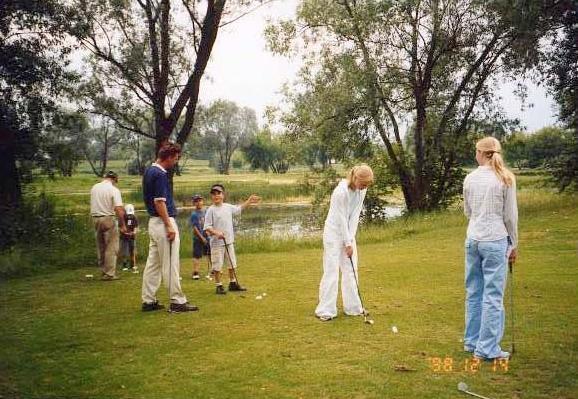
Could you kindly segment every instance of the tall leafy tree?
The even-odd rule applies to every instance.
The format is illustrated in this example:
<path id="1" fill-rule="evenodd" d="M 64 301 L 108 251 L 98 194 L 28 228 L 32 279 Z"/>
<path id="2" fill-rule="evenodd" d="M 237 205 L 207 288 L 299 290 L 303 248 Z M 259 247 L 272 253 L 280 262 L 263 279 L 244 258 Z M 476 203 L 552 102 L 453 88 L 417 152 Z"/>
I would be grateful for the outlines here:
<path id="1" fill-rule="evenodd" d="M 86 136 L 89 130 L 89 124 L 87 118 L 81 113 L 62 110 L 52 117 L 50 125 L 46 127 L 46 134 L 43 135 L 43 142 L 44 162 L 42 162 L 42 166 L 45 172 L 52 175 L 54 170 L 62 176 L 67 177 L 71 177 L 75 169 L 84 157 L 83 150 L 85 144 Z"/>
<path id="2" fill-rule="evenodd" d="M 564 129 L 557 127 L 545 127 L 528 136 L 526 144 L 526 149 L 528 164 L 529 168 L 544 167 L 551 167 L 555 159 L 562 153 L 569 143 L 569 139 L 567 133 Z"/>
<path id="3" fill-rule="evenodd" d="M 68 48 L 64 40 L 70 32 L 82 36 L 75 10 L 67 7 L 56 0 L 34 1 L 7 0 L 0 3 L 0 213 L 4 214 L 19 206 L 22 200 L 22 183 L 29 181 L 33 167 L 43 162 L 45 158 L 42 150 L 43 138 L 47 121 L 56 109 L 54 101 L 75 77 L 66 71 Z"/>
<path id="4" fill-rule="evenodd" d="M 108 163 L 113 147 L 117 146 L 121 143 L 130 140 L 130 144 L 134 144 L 139 150 L 138 143 L 134 143 L 128 135 L 123 132 L 119 132 L 117 127 L 110 121 L 105 118 L 94 118 L 95 126 L 86 132 L 83 154 L 85 158 L 88 162 L 94 174 L 99 177 L 103 177 L 107 170 Z"/>
<path id="5" fill-rule="evenodd" d="M 528 152 L 529 142 L 529 137 L 523 132 L 516 132 L 509 137 L 505 142 L 503 147 L 505 151 L 505 156 L 508 162 L 516 166 L 520 170 L 523 168 L 528 166 L 528 162 L 529 156 Z"/>
<path id="6" fill-rule="evenodd" d="M 290 157 L 287 150 L 287 146 L 280 137 L 273 137 L 271 132 L 267 127 L 254 136 L 247 145 L 242 148 L 245 158 L 250 162 L 252 169 L 260 169 L 266 172 L 272 171 L 274 173 L 282 174 L 288 172 L 290 165 Z"/>
<path id="7" fill-rule="evenodd" d="M 86 106 L 94 112 L 114 120 L 119 127 L 132 132 L 155 140 L 157 148 L 173 134 L 178 143 L 184 146 L 191 131 L 195 118 L 202 79 L 220 28 L 268 1 L 264 0 L 128 0 L 124 1 L 108 0 L 74 0 L 75 5 L 85 11 L 88 36 L 80 39 L 83 45 L 90 53 L 91 78 L 85 83 L 83 92 L 90 100 Z M 150 130 L 145 126 L 153 126 Z"/>
<path id="8" fill-rule="evenodd" d="M 556 29 L 552 33 L 550 45 L 546 47 L 539 65 L 550 91 L 559 107 L 559 120 L 573 132 L 569 136 L 566 145 L 557 158 L 551 164 L 554 178 L 561 190 L 571 187 L 578 190 L 578 2 L 571 0 L 549 0 L 548 16 L 551 18 L 551 22 Z"/>
<path id="9" fill-rule="evenodd" d="M 495 77 L 515 71 L 523 59 L 536 57 L 535 45 L 547 27 L 540 16 L 543 11 L 539 2 L 456 0 L 368 1 L 340 0 L 302 0 L 296 19 L 270 27 L 268 33 L 272 50 L 285 54 L 293 49 L 290 43 L 299 34 L 301 53 L 306 60 L 301 85 L 289 98 L 293 108 L 285 119 L 297 134 L 325 131 L 327 141 L 339 142 L 380 141 L 387 153 L 387 163 L 398 177 L 409 212 L 434 209 L 449 203 L 459 192 L 463 173 L 460 168 L 458 153 L 466 146 L 472 121 L 481 120 L 495 112 L 493 90 Z M 403 144 L 403 126 L 410 124 L 412 137 L 411 152 Z"/>
<path id="10" fill-rule="evenodd" d="M 218 167 L 219 173 L 225 174 L 229 174 L 231 159 L 234 152 L 249 142 L 256 133 L 258 128 L 255 111 L 246 107 L 240 107 L 233 102 L 225 100 L 217 100 L 208 107 L 203 113 L 200 124 L 200 128 L 203 135 L 203 141 L 205 145 L 216 153 L 218 160 Z"/>

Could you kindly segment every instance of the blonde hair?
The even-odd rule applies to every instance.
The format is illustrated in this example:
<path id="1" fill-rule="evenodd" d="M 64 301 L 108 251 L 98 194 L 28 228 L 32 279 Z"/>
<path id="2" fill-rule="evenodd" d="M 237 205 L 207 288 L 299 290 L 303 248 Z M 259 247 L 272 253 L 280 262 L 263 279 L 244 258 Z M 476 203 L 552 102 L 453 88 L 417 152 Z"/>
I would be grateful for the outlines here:
<path id="1" fill-rule="evenodd" d="M 501 154 L 501 143 L 495 138 L 490 136 L 480 139 L 476 144 L 476 149 L 482 153 L 484 157 L 488 160 L 487 164 L 490 165 L 497 177 L 507 186 L 511 186 L 515 181 L 515 176 L 506 166 Z"/>
<path id="2" fill-rule="evenodd" d="M 348 185 L 351 189 L 355 180 L 358 180 L 368 184 L 369 185 L 374 182 L 374 175 L 371 167 L 366 164 L 361 164 L 351 168 L 347 175 L 347 179 Z"/>

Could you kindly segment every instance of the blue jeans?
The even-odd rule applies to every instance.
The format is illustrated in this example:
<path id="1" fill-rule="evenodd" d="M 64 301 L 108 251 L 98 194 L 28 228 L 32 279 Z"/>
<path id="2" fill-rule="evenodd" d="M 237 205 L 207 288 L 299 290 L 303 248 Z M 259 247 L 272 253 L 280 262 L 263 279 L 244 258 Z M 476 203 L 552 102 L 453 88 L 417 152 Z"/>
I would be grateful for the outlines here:
<path id="1" fill-rule="evenodd" d="M 466 239 L 465 248 L 465 280 L 466 294 L 465 305 L 466 309 L 465 320 L 464 346 L 469 350 L 473 350 L 476 356 L 484 358 L 497 358 L 501 352 L 500 342 L 504 334 L 505 318 L 503 300 L 506 281 L 507 261 L 506 256 L 508 245 L 507 237 L 496 241 L 477 241 L 470 239 Z"/>

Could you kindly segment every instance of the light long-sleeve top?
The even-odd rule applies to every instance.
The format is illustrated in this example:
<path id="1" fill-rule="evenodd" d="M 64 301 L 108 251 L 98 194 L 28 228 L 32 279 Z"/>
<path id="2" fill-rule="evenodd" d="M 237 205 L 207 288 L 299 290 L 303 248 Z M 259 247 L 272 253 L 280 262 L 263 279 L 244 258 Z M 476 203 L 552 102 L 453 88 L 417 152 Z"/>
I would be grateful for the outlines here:
<path id="1" fill-rule="evenodd" d="M 352 245 L 354 239 L 358 228 L 360 214 L 363 207 L 363 203 L 367 190 L 351 190 L 346 180 L 342 180 L 334 190 L 331 196 L 329 212 L 325 222 L 323 240 L 334 242 L 338 241 L 343 242 L 344 246 Z"/>
<path id="2" fill-rule="evenodd" d="M 505 185 L 498 177 L 490 166 L 480 166 L 475 170 L 467 175 L 464 181 L 464 212 L 469 220 L 467 232 L 467 237 L 477 241 L 493 241 L 509 237 L 513 248 L 517 248 L 518 238 L 518 214 L 515 182 L 510 186 Z"/>

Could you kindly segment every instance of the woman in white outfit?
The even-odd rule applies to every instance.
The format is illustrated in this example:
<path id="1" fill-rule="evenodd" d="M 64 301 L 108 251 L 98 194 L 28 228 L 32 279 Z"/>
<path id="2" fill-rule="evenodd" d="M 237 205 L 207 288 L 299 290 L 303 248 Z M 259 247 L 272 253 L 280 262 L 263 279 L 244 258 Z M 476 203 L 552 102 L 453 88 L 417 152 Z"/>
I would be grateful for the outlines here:
<path id="1" fill-rule="evenodd" d="M 353 316 L 363 314 L 363 310 L 357 289 L 350 259 L 352 260 L 357 274 L 357 252 L 355 239 L 361 211 L 368 186 L 373 183 L 373 171 L 368 165 L 362 164 L 351 169 L 346 180 L 341 181 L 334 190 L 331 196 L 329 213 L 325 222 L 323 237 L 324 250 L 323 259 L 323 276 L 320 284 L 319 303 L 315 311 L 316 316 L 323 321 L 331 320 L 337 316 L 337 302 L 339 275 L 339 269 L 342 275 L 342 294 L 344 313 Z"/>

